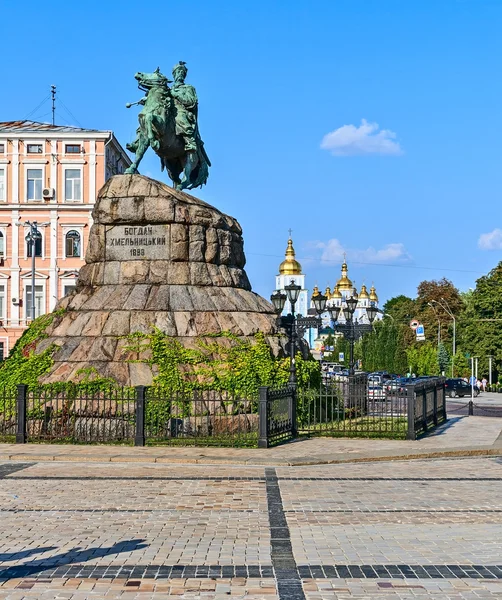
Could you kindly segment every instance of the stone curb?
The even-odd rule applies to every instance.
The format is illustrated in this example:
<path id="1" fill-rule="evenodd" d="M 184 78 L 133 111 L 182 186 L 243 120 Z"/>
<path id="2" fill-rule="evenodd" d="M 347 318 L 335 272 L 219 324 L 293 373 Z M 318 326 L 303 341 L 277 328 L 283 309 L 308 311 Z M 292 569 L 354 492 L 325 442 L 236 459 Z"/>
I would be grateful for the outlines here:
<path id="1" fill-rule="evenodd" d="M 384 452 L 372 454 L 347 454 L 327 455 L 316 458 L 297 457 L 288 459 L 275 457 L 265 458 L 213 457 L 200 455 L 196 457 L 185 455 L 169 457 L 165 456 L 137 455 L 113 455 L 107 456 L 92 454 L 44 454 L 18 453 L 0 454 L 0 461 L 47 462 L 78 462 L 119 463 L 144 463 L 177 464 L 221 465 L 274 466 L 312 466 L 316 465 L 409 460 L 418 460 L 440 458 L 460 458 L 490 456 L 502 456 L 502 447 L 495 446 L 442 450 L 435 450 L 412 452 Z"/>

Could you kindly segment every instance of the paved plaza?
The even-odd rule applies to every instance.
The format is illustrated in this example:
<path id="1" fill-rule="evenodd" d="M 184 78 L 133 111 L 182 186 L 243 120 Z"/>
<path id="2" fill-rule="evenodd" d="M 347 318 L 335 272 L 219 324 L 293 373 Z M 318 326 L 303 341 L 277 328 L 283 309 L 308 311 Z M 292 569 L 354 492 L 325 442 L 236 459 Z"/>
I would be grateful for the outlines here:
<path id="1" fill-rule="evenodd" d="M 0 516 L 1 520 L 0 571 L 0 599 L 170 598 L 316 600 L 342 598 L 409 598 L 464 599 L 502 597 L 502 458 L 489 456 L 470 458 L 387 461 L 305 466 L 227 465 L 41 461 L 4 461 L 0 463 Z"/>

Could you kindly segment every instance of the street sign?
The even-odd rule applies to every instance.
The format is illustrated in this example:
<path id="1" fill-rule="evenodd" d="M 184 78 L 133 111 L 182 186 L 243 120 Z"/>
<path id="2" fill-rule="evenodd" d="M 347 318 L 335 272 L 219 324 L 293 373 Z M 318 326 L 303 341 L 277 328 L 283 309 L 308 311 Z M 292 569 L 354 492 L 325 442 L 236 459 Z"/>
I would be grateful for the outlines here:
<path id="1" fill-rule="evenodd" d="M 414 330 L 416 330 L 419 326 L 420 324 L 418 320 L 414 319 L 410 322 L 410 328 Z"/>
<path id="2" fill-rule="evenodd" d="M 339 362 L 343 362 L 344 360 L 344 352 L 339 352 Z"/>
<path id="3" fill-rule="evenodd" d="M 418 323 L 417 327 L 415 329 L 416 337 L 417 341 L 424 341 L 425 339 L 425 333 L 423 324 Z"/>

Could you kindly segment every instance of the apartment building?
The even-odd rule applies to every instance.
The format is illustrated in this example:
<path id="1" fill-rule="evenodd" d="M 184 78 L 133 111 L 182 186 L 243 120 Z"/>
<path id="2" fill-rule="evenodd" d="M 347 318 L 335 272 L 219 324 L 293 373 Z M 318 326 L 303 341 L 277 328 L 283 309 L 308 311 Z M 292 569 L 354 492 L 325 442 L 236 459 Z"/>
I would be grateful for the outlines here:
<path id="1" fill-rule="evenodd" d="M 6 356 L 31 320 L 32 284 L 32 247 L 35 254 L 35 280 L 34 299 L 36 316 L 52 311 L 58 300 L 74 289 L 79 269 L 83 263 L 92 220 L 91 212 L 99 190 L 109 177 L 123 172 L 132 162 L 111 131 L 103 131 L 27 121 L 0 122 L 0 359 Z M 27 221 L 37 223 L 41 235 L 33 245 L 26 239 L 30 231 Z"/>

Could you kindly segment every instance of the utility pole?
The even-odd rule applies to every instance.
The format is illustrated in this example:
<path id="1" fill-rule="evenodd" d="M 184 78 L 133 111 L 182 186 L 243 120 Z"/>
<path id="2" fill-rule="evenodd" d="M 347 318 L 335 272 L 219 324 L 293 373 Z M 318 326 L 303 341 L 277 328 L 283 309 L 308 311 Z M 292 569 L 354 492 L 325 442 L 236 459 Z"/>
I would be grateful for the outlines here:
<path id="1" fill-rule="evenodd" d="M 492 363 L 493 355 L 489 355 L 488 357 L 489 361 L 489 384 L 491 387 L 492 383 Z"/>
<path id="2" fill-rule="evenodd" d="M 56 86 L 51 84 L 52 109 L 52 123 L 53 127 L 55 124 L 55 114 L 56 106 L 55 102 L 56 98 Z"/>

